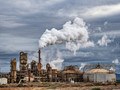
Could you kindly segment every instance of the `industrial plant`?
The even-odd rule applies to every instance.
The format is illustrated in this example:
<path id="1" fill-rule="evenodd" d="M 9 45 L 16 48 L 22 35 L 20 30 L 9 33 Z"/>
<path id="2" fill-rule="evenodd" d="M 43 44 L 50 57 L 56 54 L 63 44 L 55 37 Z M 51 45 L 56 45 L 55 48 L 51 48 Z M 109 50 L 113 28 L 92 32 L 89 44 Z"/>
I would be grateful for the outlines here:
<path id="1" fill-rule="evenodd" d="M 116 69 L 113 64 L 97 64 L 89 65 L 84 66 L 83 71 L 80 71 L 78 66 L 76 65 L 65 66 L 63 70 L 52 69 L 52 68 L 48 62 L 46 65 L 46 69 L 44 69 L 42 68 L 41 57 L 40 55 L 41 53 L 39 49 L 38 54 L 38 62 L 34 61 L 36 60 L 32 60 L 32 62 L 28 63 L 27 60 L 27 53 L 21 52 L 20 53 L 19 60 L 20 64 L 19 66 L 20 70 L 18 72 L 17 67 L 17 65 L 16 58 L 12 59 L 10 64 L 10 72 L 6 74 L 4 73 L 0 73 L 0 75 L 1 79 L 0 84 L 11 83 L 19 83 L 36 82 L 68 82 L 72 83 L 81 82 L 116 82 Z M 110 68 L 114 69 L 111 72 Z M 4 83 L 2 80 L 2 79 L 4 79 Z"/>

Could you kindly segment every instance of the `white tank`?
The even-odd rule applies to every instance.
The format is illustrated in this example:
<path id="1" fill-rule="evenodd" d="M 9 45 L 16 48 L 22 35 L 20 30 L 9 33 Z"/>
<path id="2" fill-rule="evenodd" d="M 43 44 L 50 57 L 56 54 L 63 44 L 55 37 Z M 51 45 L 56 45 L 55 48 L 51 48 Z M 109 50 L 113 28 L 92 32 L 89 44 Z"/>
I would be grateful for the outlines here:
<path id="1" fill-rule="evenodd" d="M 7 78 L 0 78 L 0 84 L 7 84 Z"/>
<path id="2" fill-rule="evenodd" d="M 116 74 L 113 72 L 109 70 L 101 68 L 95 68 L 97 69 L 92 69 L 84 73 L 83 76 L 84 81 L 89 82 L 115 82 L 116 80 Z"/>

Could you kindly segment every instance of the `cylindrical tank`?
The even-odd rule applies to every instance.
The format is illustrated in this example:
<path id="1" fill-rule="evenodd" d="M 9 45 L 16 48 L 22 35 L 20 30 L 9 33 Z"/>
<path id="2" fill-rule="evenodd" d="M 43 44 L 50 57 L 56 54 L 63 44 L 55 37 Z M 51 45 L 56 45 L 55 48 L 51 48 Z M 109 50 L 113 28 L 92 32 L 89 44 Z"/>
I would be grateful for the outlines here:
<path id="1" fill-rule="evenodd" d="M 101 68 L 94 68 L 96 69 L 92 69 L 84 73 L 83 76 L 84 81 L 89 82 L 115 82 L 116 81 L 116 77 L 115 72 L 113 72 L 109 70 Z"/>

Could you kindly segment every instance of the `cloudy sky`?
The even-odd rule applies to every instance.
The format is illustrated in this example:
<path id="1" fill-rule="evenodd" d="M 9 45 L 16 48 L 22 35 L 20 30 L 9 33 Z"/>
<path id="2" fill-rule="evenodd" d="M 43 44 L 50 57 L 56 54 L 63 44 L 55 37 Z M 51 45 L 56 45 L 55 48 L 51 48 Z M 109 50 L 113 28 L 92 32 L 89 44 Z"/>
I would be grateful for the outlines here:
<path id="1" fill-rule="evenodd" d="M 2 72 L 8 72 L 10 69 L 10 62 L 12 58 L 17 58 L 17 62 L 19 62 L 19 52 L 22 51 L 29 53 L 30 59 L 34 53 L 38 50 L 39 43 L 38 42 L 41 36 L 47 28 L 48 30 L 53 29 L 51 28 L 61 29 L 63 24 L 68 21 L 72 21 L 77 17 L 81 18 L 86 22 L 86 26 L 88 26 L 89 38 L 90 41 L 94 42 L 94 46 L 93 47 L 81 48 L 77 51 L 75 56 L 73 51 L 67 49 L 66 47 L 66 43 L 64 43 L 60 45 L 54 45 L 43 48 L 42 51 L 43 63 L 45 59 L 50 60 L 54 59 L 58 57 L 64 60 L 63 65 L 63 66 L 68 65 L 77 65 L 80 67 L 86 64 L 103 63 L 110 64 L 114 63 L 117 68 L 117 72 L 119 73 L 119 70 L 120 71 L 118 67 L 120 64 L 119 60 L 120 60 L 120 27 L 120 0 L 0 0 L 0 67 Z"/>

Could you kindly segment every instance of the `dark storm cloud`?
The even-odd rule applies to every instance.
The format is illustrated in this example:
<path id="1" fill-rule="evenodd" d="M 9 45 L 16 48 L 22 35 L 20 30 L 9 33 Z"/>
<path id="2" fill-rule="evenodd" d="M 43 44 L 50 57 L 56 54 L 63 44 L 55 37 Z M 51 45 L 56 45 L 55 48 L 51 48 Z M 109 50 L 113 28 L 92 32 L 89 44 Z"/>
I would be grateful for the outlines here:
<path id="1" fill-rule="evenodd" d="M 65 65 L 73 63 L 71 64 L 76 64 L 80 66 L 80 63 L 84 62 L 93 63 L 99 63 L 97 62 L 106 63 L 110 63 L 117 58 L 120 60 L 120 56 L 118 53 L 120 52 L 119 45 L 120 47 L 119 41 L 120 37 L 120 16 L 119 18 L 120 12 L 120 1 L 118 0 L 90 0 L 92 1 L 86 0 L 6 0 L 0 0 L 0 63 L 4 64 L 5 70 L 9 72 L 9 62 L 12 58 L 16 57 L 18 62 L 19 58 L 19 51 L 24 51 L 29 52 L 34 51 L 38 49 L 38 41 L 40 37 L 46 29 L 57 28 L 57 29 L 61 29 L 63 24 L 67 21 L 72 20 L 77 16 L 83 18 L 86 22 L 88 26 L 89 24 L 88 30 L 90 38 L 89 40 L 94 41 L 95 43 L 95 47 L 91 48 L 86 48 L 78 50 L 76 56 L 74 56 L 72 52 L 66 49 L 64 44 L 62 45 L 56 45 L 56 49 L 57 47 L 62 52 L 64 60 L 66 61 L 62 64 Z M 98 46 L 97 41 L 101 39 L 104 34 L 108 35 L 110 39 L 114 39 L 114 41 L 106 46 Z M 46 50 L 50 48 L 48 48 L 43 49 Z M 104 23 L 107 22 L 106 26 Z"/>

